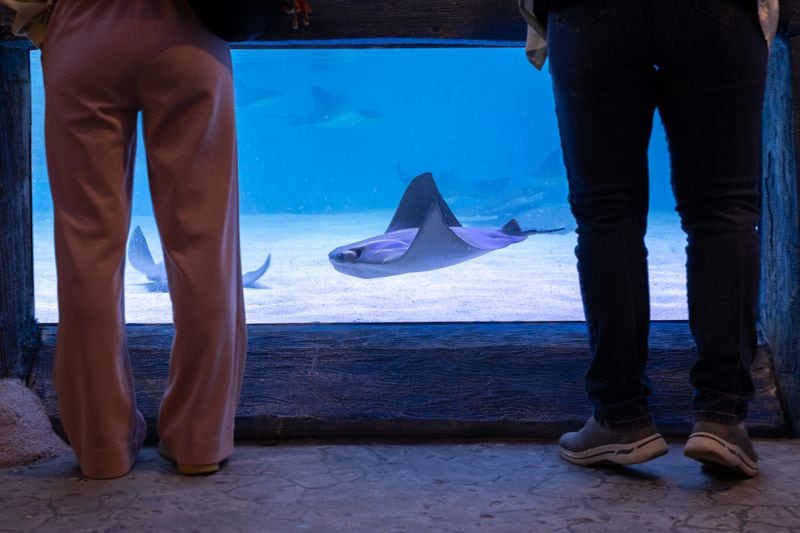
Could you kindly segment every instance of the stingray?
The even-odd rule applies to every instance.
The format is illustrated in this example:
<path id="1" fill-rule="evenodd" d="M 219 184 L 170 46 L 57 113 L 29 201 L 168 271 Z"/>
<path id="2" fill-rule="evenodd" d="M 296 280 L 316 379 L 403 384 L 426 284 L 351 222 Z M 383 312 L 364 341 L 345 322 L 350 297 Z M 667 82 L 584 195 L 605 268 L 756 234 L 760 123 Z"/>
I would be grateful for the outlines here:
<path id="1" fill-rule="evenodd" d="M 278 98 L 282 96 L 282 93 L 272 89 L 264 87 L 251 87 L 241 82 L 236 82 L 235 102 L 237 107 L 247 108 L 262 107 L 268 106 L 274 103 Z"/>
<path id="2" fill-rule="evenodd" d="M 128 257 L 133 267 L 146 276 L 149 282 L 148 287 L 151 292 L 168 292 L 166 268 L 163 262 L 156 264 L 153 259 L 145 237 L 139 226 L 136 226 L 130 238 L 128 249 Z M 258 279 L 262 277 L 269 267 L 272 254 L 268 254 L 266 260 L 258 269 L 244 274 L 242 278 L 244 287 L 253 287 Z"/>
<path id="3" fill-rule="evenodd" d="M 311 113 L 304 115 L 291 114 L 284 117 L 289 127 L 304 126 L 337 127 L 349 127 L 358 125 L 370 120 L 378 119 L 383 117 L 383 112 L 353 106 L 342 92 L 333 93 L 320 87 L 311 87 L 313 101 Z"/>
<path id="4" fill-rule="evenodd" d="M 525 240 L 531 234 L 562 232 L 563 228 L 540 230 L 522 230 L 515 219 L 510 219 L 501 229 L 468 228 L 461 225 L 442 197 L 430 173 L 425 173 L 414 178 L 407 188 L 385 233 L 335 249 L 329 253 L 329 260 L 337 271 L 360 278 L 376 278 L 407 273 L 439 269 L 461 263 L 488 253 Z"/>
<path id="5" fill-rule="evenodd" d="M 545 177 L 555 177 L 564 178 L 566 175 L 566 170 L 563 159 L 562 150 L 560 146 L 551 151 L 540 164 L 536 172 L 537 175 Z"/>

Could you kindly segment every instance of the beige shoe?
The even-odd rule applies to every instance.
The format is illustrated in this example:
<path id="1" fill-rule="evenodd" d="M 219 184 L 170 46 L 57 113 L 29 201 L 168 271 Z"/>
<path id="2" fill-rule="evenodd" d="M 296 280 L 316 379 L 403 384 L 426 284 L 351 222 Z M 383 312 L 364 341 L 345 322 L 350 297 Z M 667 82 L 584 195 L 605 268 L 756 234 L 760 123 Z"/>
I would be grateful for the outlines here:
<path id="1" fill-rule="evenodd" d="M 169 453 L 163 442 L 159 441 L 158 446 L 158 451 L 161 456 L 175 463 L 176 465 L 176 469 L 180 474 L 189 476 L 208 475 L 215 473 L 220 470 L 220 463 L 202 464 L 186 464 L 176 461 Z"/>

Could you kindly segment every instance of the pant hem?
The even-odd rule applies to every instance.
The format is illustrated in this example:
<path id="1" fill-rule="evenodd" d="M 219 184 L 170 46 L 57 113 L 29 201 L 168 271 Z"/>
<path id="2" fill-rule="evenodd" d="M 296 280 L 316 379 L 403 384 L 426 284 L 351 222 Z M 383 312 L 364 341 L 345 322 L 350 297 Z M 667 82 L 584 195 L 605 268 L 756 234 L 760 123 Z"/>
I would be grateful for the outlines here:
<path id="1" fill-rule="evenodd" d="M 745 417 L 744 415 L 740 415 L 729 413 L 725 413 L 713 411 L 695 411 L 695 417 L 696 421 L 704 421 L 735 425 L 743 421 Z"/>
<path id="2" fill-rule="evenodd" d="M 604 427 L 608 429 L 635 429 L 649 426 L 653 424 L 652 416 L 648 415 L 626 420 L 613 420 L 600 416 L 596 412 L 593 417 Z"/>

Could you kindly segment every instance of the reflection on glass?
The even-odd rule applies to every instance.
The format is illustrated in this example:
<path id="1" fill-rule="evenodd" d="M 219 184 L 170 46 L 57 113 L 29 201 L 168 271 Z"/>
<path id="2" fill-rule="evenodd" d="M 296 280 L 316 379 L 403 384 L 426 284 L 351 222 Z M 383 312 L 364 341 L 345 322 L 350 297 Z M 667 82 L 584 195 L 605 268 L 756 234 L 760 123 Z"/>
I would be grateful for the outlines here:
<path id="1" fill-rule="evenodd" d="M 561 157 L 549 75 L 530 68 L 519 48 L 436 49 L 233 50 L 239 142 L 243 270 L 249 281 L 245 293 L 249 322 L 282 323 L 313 322 L 382 322 L 583 320 L 575 263 L 573 223 L 566 200 L 566 178 Z M 684 239 L 673 211 L 663 130 L 657 121 L 651 148 L 651 210 L 648 242 L 654 319 L 685 319 Z M 154 261 L 149 268 L 130 256 L 126 276 L 126 310 L 129 323 L 171 322 L 170 300 L 156 276 L 161 252 L 148 192 L 144 146 L 138 147 L 131 232 L 138 226 Z M 43 147 L 43 94 L 38 52 L 32 52 L 34 134 L 33 145 L 36 314 L 41 322 L 57 322 L 51 205 Z M 422 272 L 395 272 L 377 277 L 351 275 L 331 263 L 335 260 L 354 261 L 365 249 L 350 245 L 387 233 L 384 253 L 393 260 L 407 253 L 421 255 Z M 402 228 L 391 223 L 404 193 L 416 176 L 429 172 L 442 203 L 433 213 L 425 207 Z M 490 235 L 510 242 L 459 262 L 449 261 L 458 246 L 437 235 L 436 231 L 471 236 L 470 247 L 483 246 Z M 525 236 L 524 231 L 563 228 L 563 231 Z M 455 219 L 464 227 L 453 231 Z M 413 228 L 402 235 L 390 232 Z"/>

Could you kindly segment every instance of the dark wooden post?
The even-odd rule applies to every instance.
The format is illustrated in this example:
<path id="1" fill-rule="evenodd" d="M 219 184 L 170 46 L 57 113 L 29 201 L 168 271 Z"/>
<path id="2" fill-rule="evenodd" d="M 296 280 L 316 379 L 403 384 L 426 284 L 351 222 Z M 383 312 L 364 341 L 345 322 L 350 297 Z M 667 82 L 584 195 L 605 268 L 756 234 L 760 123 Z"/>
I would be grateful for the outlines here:
<path id="1" fill-rule="evenodd" d="M 12 37 L 8 29 L 10 25 L 10 12 L 0 8 L 0 378 L 11 377 L 26 378 L 30 372 L 39 344 L 39 332 L 34 320 L 31 202 L 30 123 L 30 96 L 29 42 Z"/>
<path id="2" fill-rule="evenodd" d="M 800 0 L 782 0 L 781 13 L 781 27 L 772 51 L 764 117 L 764 175 L 762 229 L 762 274 L 761 325 L 774 361 L 780 392 L 785 404 L 786 415 L 794 434 L 800 434 L 800 239 L 798 235 L 800 224 L 798 173 L 797 158 L 800 148 Z"/>
<path id="3" fill-rule="evenodd" d="M 29 47 L 26 43 L 15 41 L 0 41 L 0 197 L 2 204 L 0 211 L 0 378 L 13 377 L 26 378 L 30 370 L 38 345 L 38 329 L 35 323 L 34 314 L 31 203 L 31 164 L 30 147 L 31 125 Z"/>

